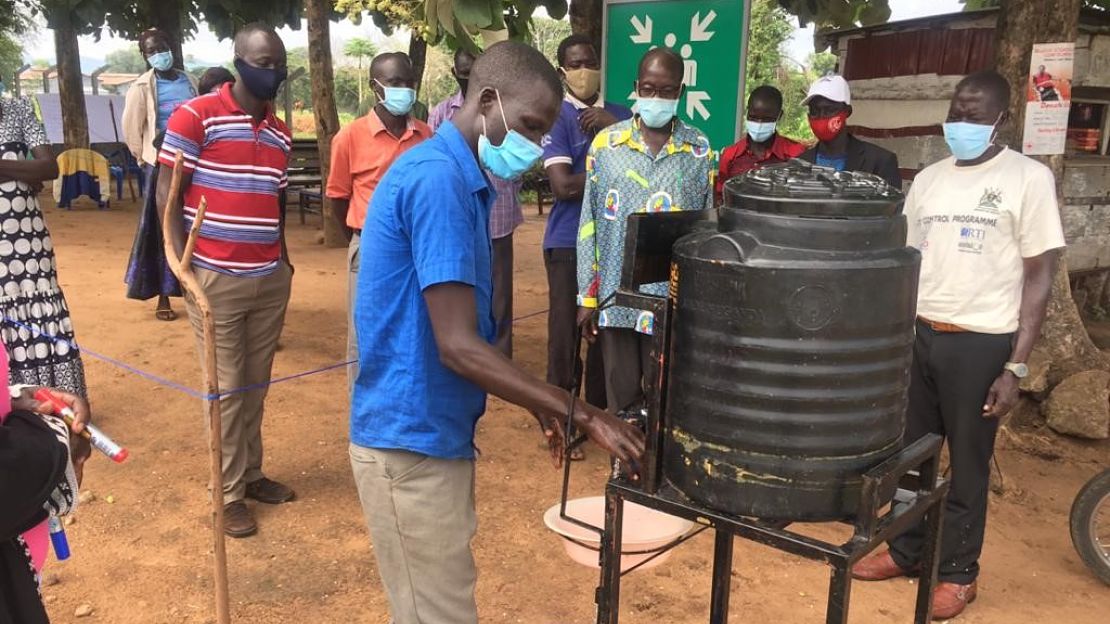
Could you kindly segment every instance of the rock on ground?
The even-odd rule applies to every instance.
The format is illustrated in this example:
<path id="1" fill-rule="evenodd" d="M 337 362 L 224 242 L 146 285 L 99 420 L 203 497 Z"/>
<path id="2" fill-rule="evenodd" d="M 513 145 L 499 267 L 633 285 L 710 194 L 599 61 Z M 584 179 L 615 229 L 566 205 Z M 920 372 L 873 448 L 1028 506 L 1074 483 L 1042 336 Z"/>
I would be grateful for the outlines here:
<path id="1" fill-rule="evenodd" d="M 1062 381 L 1050 394 L 1048 399 L 1042 407 L 1048 425 L 1055 431 L 1062 434 L 1091 439 L 1110 439 L 1110 373 L 1098 369 L 1075 374 Z"/>
<path id="2" fill-rule="evenodd" d="M 87 604 L 80 604 L 76 609 L 74 613 L 75 617 L 85 617 L 90 615 L 94 612 L 91 606 Z"/>

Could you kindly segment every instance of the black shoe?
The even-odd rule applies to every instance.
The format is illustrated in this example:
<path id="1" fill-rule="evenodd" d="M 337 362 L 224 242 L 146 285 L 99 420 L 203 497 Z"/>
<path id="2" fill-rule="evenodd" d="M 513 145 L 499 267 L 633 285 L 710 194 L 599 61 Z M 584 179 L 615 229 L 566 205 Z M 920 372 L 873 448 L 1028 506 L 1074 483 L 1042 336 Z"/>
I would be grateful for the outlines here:
<path id="1" fill-rule="evenodd" d="M 252 513 L 243 500 L 240 500 L 224 505 L 223 527 L 225 534 L 231 537 L 238 538 L 247 537 L 253 535 L 257 532 L 257 524 Z"/>
<path id="2" fill-rule="evenodd" d="M 280 504 L 292 501 L 295 497 L 295 492 L 287 486 L 264 477 L 246 485 L 246 497 L 267 504 Z"/>

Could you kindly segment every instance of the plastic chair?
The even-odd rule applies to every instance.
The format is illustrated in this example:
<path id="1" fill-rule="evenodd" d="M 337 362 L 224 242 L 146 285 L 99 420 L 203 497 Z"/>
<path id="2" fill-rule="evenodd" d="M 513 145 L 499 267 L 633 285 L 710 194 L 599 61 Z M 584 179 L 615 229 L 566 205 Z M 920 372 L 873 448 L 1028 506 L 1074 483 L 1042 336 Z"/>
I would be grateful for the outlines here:
<path id="1" fill-rule="evenodd" d="M 123 199 L 123 183 L 130 175 L 135 177 L 139 184 L 139 196 L 145 197 L 145 183 L 146 175 L 144 169 L 140 167 L 128 149 L 124 147 L 105 154 L 110 164 L 110 173 L 115 182 L 117 190 L 117 199 Z M 132 200 L 137 199 L 134 188 L 131 188 Z"/>

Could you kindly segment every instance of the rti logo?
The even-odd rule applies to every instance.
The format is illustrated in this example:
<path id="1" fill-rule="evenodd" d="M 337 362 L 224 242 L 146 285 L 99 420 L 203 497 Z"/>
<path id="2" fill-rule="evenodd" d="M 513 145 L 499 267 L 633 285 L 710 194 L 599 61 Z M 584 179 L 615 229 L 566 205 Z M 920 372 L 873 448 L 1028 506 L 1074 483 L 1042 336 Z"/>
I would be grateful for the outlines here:
<path id="1" fill-rule="evenodd" d="M 971 240 L 984 241 L 986 237 L 986 230 L 980 228 L 962 227 L 960 236 L 962 240 Z"/>
<path id="2" fill-rule="evenodd" d="M 981 254 L 986 237 L 987 232 L 984 228 L 969 227 L 965 226 L 960 228 L 960 241 L 957 248 L 963 253 Z"/>

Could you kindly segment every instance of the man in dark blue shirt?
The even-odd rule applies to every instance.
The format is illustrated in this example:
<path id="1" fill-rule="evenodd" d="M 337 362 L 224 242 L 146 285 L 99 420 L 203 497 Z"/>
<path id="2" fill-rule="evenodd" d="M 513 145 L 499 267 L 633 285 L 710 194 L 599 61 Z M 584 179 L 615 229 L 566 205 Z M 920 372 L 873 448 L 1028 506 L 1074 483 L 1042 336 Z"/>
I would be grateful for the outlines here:
<path id="1" fill-rule="evenodd" d="M 398 158 L 375 191 L 364 225 L 355 320 L 361 362 L 352 398 L 350 455 L 356 482 L 396 624 L 443 622 L 470 624 L 478 622 L 473 588 L 477 576 L 469 544 L 477 528 L 474 501 L 474 435 L 477 419 L 484 413 L 487 392 L 524 407 L 537 416 L 557 457 L 563 441 L 558 423 L 571 399 L 565 390 L 536 381 L 490 344 L 496 330 L 491 310 L 491 243 L 488 220 L 494 195 L 482 168 L 505 179 L 519 176 L 541 156 L 540 140 L 552 127 L 563 92 L 557 73 L 538 51 L 523 44 L 508 41 L 491 46 L 474 64 L 463 108 L 431 138 Z M 621 459 L 635 459 L 644 449 L 640 431 L 581 401 L 575 401 L 574 420 L 600 446 Z"/>
<path id="2" fill-rule="evenodd" d="M 592 140 L 601 129 L 632 116 L 628 107 L 602 100 L 599 92 L 601 72 L 599 56 L 590 37 L 577 34 L 564 39 L 556 50 L 559 69 L 567 90 L 558 118 L 549 134 L 544 139 L 544 165 L 556 201 L 548 219 L 543 244 L 543 253 L 549 288 L 547 383 L 569 390 L 582 378 L 582 363 L 574 360 L 575 343 L 579 338 L 576 319 L 577 308 L 576 253 L 579 220 L 586 177 L 586 159 Z M 587 350 L 585 394 L 587 401 L 599 407 L 606 407 L 604 374 L 600 345 L 591 343 Z"/>

